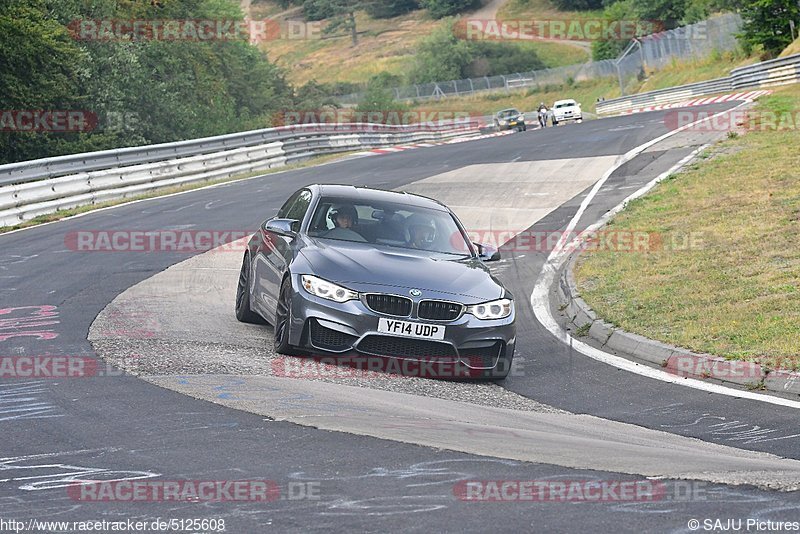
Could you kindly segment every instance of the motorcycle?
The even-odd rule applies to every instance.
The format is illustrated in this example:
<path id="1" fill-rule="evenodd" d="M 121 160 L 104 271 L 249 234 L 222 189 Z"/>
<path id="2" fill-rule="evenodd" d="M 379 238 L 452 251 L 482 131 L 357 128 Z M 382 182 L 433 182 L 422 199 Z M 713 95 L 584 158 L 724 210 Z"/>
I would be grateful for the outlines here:
<path id="1" fill-rule="evenodd" d="M 538 114 L 538 118 L 541 129 L 547 127 L 547 119 L 548 111 L 546 110 L 539 110 Z"/>

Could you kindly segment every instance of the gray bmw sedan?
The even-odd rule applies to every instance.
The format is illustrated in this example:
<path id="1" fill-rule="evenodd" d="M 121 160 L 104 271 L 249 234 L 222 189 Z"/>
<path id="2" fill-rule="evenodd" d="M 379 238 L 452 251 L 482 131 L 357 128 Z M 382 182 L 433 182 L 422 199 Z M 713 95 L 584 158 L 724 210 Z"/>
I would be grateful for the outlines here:
<path id="1" fill-rule="evenodd" d="M 511 367 L 515 341 L 515 309 L 512 295 L 490 272 L 484 262 L 499 260 L 500 255 L 494 248 L 470 242 L 463 226 L 451 210 L 433 199 L 407 193 L 341 185 L 309 185 L 292 194 L 275 217 L 265 221 L 249 241 L 240 272 L 235 309 L 239 321 L 274 325 L 274 349 L 281 354 L 353 355 L 394 360 L 447 363 L 463 371 L 459 376 L 476 378 L 505 379 Z"/>

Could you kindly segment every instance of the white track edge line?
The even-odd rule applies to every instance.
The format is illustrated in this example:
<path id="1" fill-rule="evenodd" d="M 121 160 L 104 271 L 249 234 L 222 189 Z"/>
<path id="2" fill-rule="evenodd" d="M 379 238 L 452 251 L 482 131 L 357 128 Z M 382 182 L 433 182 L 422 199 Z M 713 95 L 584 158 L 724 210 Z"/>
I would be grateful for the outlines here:
<path id="1" fill-rule="evenodd" d="M 581 204 L 555 248 L 549 256 L 529 298 L 537 320 L 558 339 L 588 357 L 595 360 L 641 376 L 717 394 L 763 402 L 793 408 L 800 408 L 800 402 L 782 398 L 732 388 L 695 379 L 682 377 L 617 356 L 596 348 L 572 337 L 562 329 L 552 315 L 549 304 L 549 289 L 555 281 L 559 267 L 568 256 L 573 245 L 583 238 L 578 236 L 568 248 L 564 248 L 563 242 L 577 225 L 585 210 L 604 183 L 617 169 L 654 144 L 693 126 L 733 111 L 749 103 L 749 101 L 740 104 L 731 109 L 691 123 L 638 146 L 620 157 L 595 185 Z M 643 195 L 665 178 L 681 167 L 708 145 L 704 145 L 689 154 L 675 165 L 646 184 L 609 211 L 597 222 L 586 228 L 589 232 L 604 225 L 612 217 L 623 209 L 628 202 Z"/>

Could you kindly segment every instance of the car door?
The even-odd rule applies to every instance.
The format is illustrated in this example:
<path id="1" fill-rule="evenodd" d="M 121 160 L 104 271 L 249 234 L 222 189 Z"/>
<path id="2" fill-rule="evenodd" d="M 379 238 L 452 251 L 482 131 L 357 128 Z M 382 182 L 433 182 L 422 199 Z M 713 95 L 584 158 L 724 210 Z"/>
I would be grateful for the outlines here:
<path id="1" fill-rule="evenodd" d="M 255 299 L 259 306 L 259 310 L 263 315 L 271 320 L 274 316 L 281 283 L 284 275 L 292 259 L 294 251 L 293 244 L 295 237 L 271 229 L 267 226 L 272 219 L 268 219 L 261 226 L 259 230 L 260 238 L 260 247 L 254 258 L 253 270 L 255 281 L 255 290 L 260 298 Z M 295 219 L 302 222 L 313 196 L 309 189 L 301 189 L 289 198 L 277 214 L 276 219 Z M 299 223 L 295 229 L 299 230 Z"/>

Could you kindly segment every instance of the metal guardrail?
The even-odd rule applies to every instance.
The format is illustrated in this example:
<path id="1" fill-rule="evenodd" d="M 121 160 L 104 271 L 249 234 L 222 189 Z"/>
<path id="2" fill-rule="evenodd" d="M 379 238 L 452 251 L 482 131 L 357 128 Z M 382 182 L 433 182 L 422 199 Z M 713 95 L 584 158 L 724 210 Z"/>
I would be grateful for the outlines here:
<path id="1" fill-rule="evenodd" d="M 637 108 L 678 102 L 700 96 L 728 91 L 732 89 L 730 77 L 721 78 L 658 90 L 607 100 L 596 104 L 596 110 L 599 115 L 623 112 Z"/>
<path id="2" fill-rule="evenodd" d="M 722 92 L 751 88 L 759 88 L 800 82 L 800 53 L 782 58 L 762 62 L 732 70 L 728 77 L 700 82 L 603 101 L 596 104 L 596 110 L 599 115 L 627 112 L 633 109 L 658 105 L 677 103 L 696 97 L 705 96 Z"/>
<path id="3" fill-rule="evenodd" d="M 0 226 L 11 226 L 38 216 L 65 209 L 137 195 L 166 187 L 225 178 L 239 174 L 268 169 L 307 159 L 313 156 L 403 144 L 473 136 L 480 133 L 480 124 L 463 122 L 440 126 L 435 129 L 422 129 L 419 125 L 339 124 L 310 124 L 266 129 L 186 141 L 62 156 L 0 166 Z"/>
<path id="4" fill-rule="evenodd" d="M 753 87 L 762 87 L 780 85 L 787 83 L 795 83 L 800 77 L 800 53 L 782 58 L 765 61 L 752 65 L 738 68 L 731 71 L 732 85 L 734 89 Z"/>

